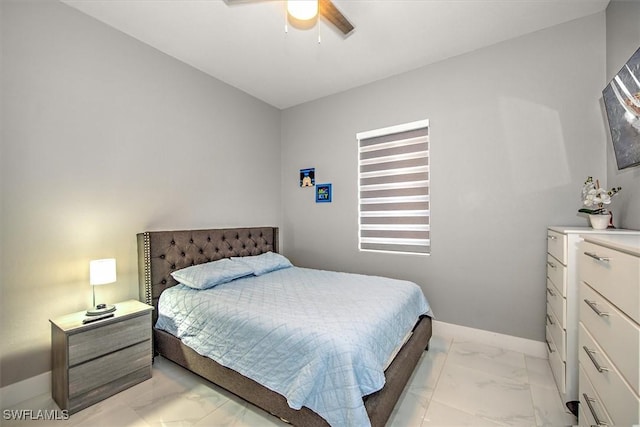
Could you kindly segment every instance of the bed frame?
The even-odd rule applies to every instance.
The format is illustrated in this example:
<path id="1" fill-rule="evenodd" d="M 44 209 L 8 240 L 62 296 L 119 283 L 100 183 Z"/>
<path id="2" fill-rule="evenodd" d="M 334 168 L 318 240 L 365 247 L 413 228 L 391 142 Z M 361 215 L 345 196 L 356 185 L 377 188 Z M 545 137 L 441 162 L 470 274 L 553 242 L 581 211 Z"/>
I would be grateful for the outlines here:
<path id="1" fill-rule="evenodd" d="M 269 251 L 278 252 L 278 227 L 252 227 L 245 228 L 143 232 L 137 235 L 139 272 L 140 300 L 154 307 L 153 326 L 156 322 L 159 295 L 166 289 L 177 284 L 170 273 L 177 269 L 230 257 L 258 255 Z M 172 335 L 154 328 L 153 335 L 155 353 L 180 365 L 266 411 L 296 426 L 312 427 L 329 425 L 324 419 L 306 407 L 296 410 L 290 408 L 283 396 L 236 372 L 194 351 Z M 380 390 L 363 398 L 372 427 L 384 427 L 395 405 L 428 343 L 432 333 L 431 318 L 424 316 L 418 321 L 410 338 L 397 355 L 385 372 L 385 386 Z"/>

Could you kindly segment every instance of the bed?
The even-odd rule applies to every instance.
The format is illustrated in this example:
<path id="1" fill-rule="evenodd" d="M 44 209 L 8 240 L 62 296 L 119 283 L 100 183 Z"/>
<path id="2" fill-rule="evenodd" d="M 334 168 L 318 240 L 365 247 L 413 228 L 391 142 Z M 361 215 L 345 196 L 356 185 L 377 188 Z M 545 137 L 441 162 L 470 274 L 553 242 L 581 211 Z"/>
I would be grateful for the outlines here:
<path id="1" fill-rule="evenodd" d="M 278 254 L 278 227 L 250 227 L 238 228 L 199 230 L 155 231 L 138 234 L 139 279 L 141 300 L 153 306 L 154 344 L 154 354 L 163 356 L 266 411 L 296 426 L 328 426 L 328 422 L 314 411 L 305 406 L 295 410 L 290 406 L 286 397 L 250 378 L 203 355 L 169 332 L 156 327 L 158 316 L 158 306 L 161 294 L 171 288 L 167 295 L 179 292 L 182 285 L 175 280 L 171 273 L 189 267 L 227 258 L 257 256 L 270 253 Z M 384 372 L 384 387 L 363 397 L 362 402 L 371 426 L 384 426 L 422 354 L 427 348 L 431 333 L 431 317 L 422 314 L 417 320 L 406 340 Z"/>

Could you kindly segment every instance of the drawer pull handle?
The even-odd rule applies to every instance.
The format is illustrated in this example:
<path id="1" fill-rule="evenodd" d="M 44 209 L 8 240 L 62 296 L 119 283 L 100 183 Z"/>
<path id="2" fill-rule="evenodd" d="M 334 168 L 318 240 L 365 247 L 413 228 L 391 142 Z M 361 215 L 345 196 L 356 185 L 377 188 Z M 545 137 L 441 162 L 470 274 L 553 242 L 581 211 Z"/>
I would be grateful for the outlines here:
<path id="1" fill-rule="evenodd" d="M 553 353 L 555 350 L 552 348 L 550 343 L 549 340 L 545 340 L 548 347 L 550 353 Z"/>
<path id="2" fill-rule="evenodd" d="M 587 346 L 583 346 L 584 351 L 585 351 L 596 368 L 600 373 L 605 372 L 610 370 L 606 367 L 600 365 L 595 358 L 594 354 L 597 352 L 590 350 Z"/>
<path id="3" fill-rule="evenodd" d="M 607 312 L 601 311 L 597 306 L 595 302 L 596 301 L 589 301 L 588 299 L 584 299 L 584 301 L 598 316 L 602 317 L 609 316 L 609 313 Z"/>
<path id="4" fill-rule="evenodd" d="M 547 291 L 550 295 L 555 297 L 557 295 L 550 289 L 552 288 L 547 287 Z"/>
<path id="5" fill-rule="evenodd" d="M 596 425 L 600 426 L 604 426 L 608 425 L 605 421 L 601 420 L 592 404 L 596 402 L 596 400 L 590 397 L 585 393 L 583 393 L 583 397 L 596 423 Z"/>
<path id="6" fill-rule="evenodd" d="M 556 266 L 553 262 L 549 261 L 547 261 L 547 263 L 551 268 L 555 269 L 556 267 Z"/>
<path id="7" fill-rule="evenodd" d="M 546 314 L 547 321 L 549 325 L 554 325 L 554 323 L 552 319 L 549 314 Z"/>
<path id="8" fill-rule="evenodd" d="M 611 259 L 607 257 L 602 257 L 597 255 L 597 254 L 589 252 L 584 252 L 585 255 L 599 261 L 606 262 L 607 262 Z"/>
<path id="9" fill-rule="evenodd" d="M 558 237 L 551 235 L 546 236 L 548 237 L 548 239 L 552 240 L 556 240 L 557 238 Z"/>

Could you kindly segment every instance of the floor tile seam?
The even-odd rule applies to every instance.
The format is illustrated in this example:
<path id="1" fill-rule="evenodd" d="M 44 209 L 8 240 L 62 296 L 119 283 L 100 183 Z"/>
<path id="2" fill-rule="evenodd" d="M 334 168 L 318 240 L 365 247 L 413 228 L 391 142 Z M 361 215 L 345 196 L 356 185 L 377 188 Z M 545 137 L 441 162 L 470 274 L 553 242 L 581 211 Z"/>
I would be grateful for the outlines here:
<path id="1" fill-rule="evenodd" d="M 169 423 L 170 424 L 176 422 L 174 421 L 169 421 L 159 420 L 156 422 L 151 423 L 146 419 L 145 419 L 143 415 L 139 413 L 134 409 L 133 408 L 134 411 L 146 425 L 150 427 L 153 425 L 165 425 L 165 423 Z M 188 421 L 190 424 L 194 425 L 198 423 L 211 414 L 216 411 L 219 407 L 207 413 L 203 416 L 199 418 L 189 418 Z M 185 420 L 181 420 L 179 421 L 183 421 Z"/>
<path id="2" fill-rule="evenodd" d="M 239 397 L 234 395 L 237 399 L 230 398 L 226 398 L 226 401 L 215 409 L 206 415 L 203 419 L 209 416 L 225 407 L 230 405 L 232 408 L 235 404 L 240 407 L 240 411 L 244 414 L 250 412 L 267 416 L 267 418 L 272 417 L 270 418 L 276 419 L 291 425 L 289 422 L 277 415 L 272 413 L 265 409 L 259 407 L 254 404 Z M 202 420 L 198 420 L 195 424 L 196 424 Z"/>
<path id="3" fill-rule="evenodd" d="M 555 388 L 549 388 L 535 384 L 529 383 L 529 393 L 531 398 L 531 402 L 534 410 L 534 415 L 536 419 L 536 425 L 541 426 L 540 424 L 537 424 L 538 420 L 538 410 L 542 410 L 541 406 L 536 405 L 536 399 L 535 399 L 533 387 L 537 387 L 541 388 L 545 390 L 551 390 L 555 391 L 555 396 L 559 401 L 560 404 L 560 396 L 559 391 Z M 559 406 L 562 408 L 562 405 Z"/>
<path id="4" fill-rule="evenodd" d="M 190 418 L 189 421 L 194 425 L 201 421 L 231 401 L 227 396 L 225 396 L 214 389 L 211 390 L 218 394 L 223 398 L 224 402 L 213 409 L 209 411 L 202 411 L 206 412 L 202 417 L 198 418 Z M 194 392 L 190 389 L 185 387 L 184 390 L 178 391 L 175 394 L 175 396 L 184 398 L 188 400 L 198 400 L 192 398 L 187 395 L 190 393 L 194 393 L 198 395 L 198 399 L 205 399 L 209 396 L 203 396 L 199 394 Z M 128 403 L 126 405 L 142 420 L 150 427 L 153 425 L 138 411 L 142 411 L 147 405 L 135 408 Z M 151 393 L 151 391 L 143 394 Z M 132 401 L 129 403 L 133 403 L 136 401 Z M 161 426 L 163 421 L 160 421 Z M 163 397 L 167 397 L 165 394 Z"/>
<path id="5" fill-rule="evenodd" d="M 190 391 L 188 385 L 183 383 L 184 378 L 168 378 L 168 377 L 156 379 L 152 375 L 152 379 L 146 380 L 152 382 L 150 386 L 145 390 L 135 395 L 135 398 L 129 399 L 126 400 L 128 406 L 132 407 L 131 405 L 148 395 L 155 393 L 159 393 L 159 396 L 153 396 L 154 398 L 161 397 L 171 394 L 182 394 Z M 122 394 L 130 394 L 136 386 L 146 386 L 145 382 L 143 382 L 134 386 L 113 396 L 119 396 Z"/>
<path id="6" fill-rule="evenodd" d="M 493 419 L 488 418 L 480 414 L 475 413 L 471 412 L 466 408 L 460 407 L 450 402 L 445 402 L 441 400 L 436 398 L 432 398 L 431 401 L 434 401 L 440 404 L 464 413 L 472 417 L 479 418 L 494 424 L 498 426 L 506 426 L 508 425 Z M 426 412 L 423 420 L 423 424 L 426 418 Z"/>
<path id="7" fill-rule="evenodd" d="M 570 416 L 571 414 L 566 408 L 559 392 L 556 387 L 555 392 L 556 404 L 557 402 L 559 406 L 558 407 L 565 413 L 562 415 Z M 536 406 L 535 405 L 535 398 L 533 395 L 533 389 L 531 386 L 530 388 L 535 411 Z M 546 390 L 550 390 L 543 387 L 539 387 Z"/>
<path id="8" fill-rule="evenodd" d="M 447 406 L 465 413 L 475 417 L 476 415 L 469 412 L 464 409 L 451 404 L 452 403 L 446 402 L 446 403 L 436 398 L 438 393 L 438 389 L 440 384 L 440 380 L 447 367 L 450 363 L 449 358 L 452 348 L 457 339 L 451 338 L 449 344 L 445 353 L 445 359 L 442 363 L 442 367 L 439 371 L 433 387 L 433 391 L 430 396 L 427 400 L 426 408 L 424 413 L 422 417 L 422 423 L 424 424 L 428 410 L 433 400 L 443 405 Z M 457 364 L 459 366 L 465 367 L 465 366 Z M 456 365 L 453 361 L 452 364 Z M 465 340 L 460 342 L 466 342 Z"/>
<path id="9" fill-rule="evenodd" d="M 529 386 L 531 384 L 528 380 L 528 374 L 527 377 L 527 381 L 524 381 L 511 377 L 488 372 L 484 370 L 465 364 L 457 363 L 453 361 L 449 361 L 448 358 L 443 367 L 442 371 L 446 370 L 447 364 L 453 365 L 474 371 L 475 372 L 479 372 L 485 375 L 509 381 L 509 382 L 516 383 L 519 385 L 525 385 Z"/>
<path id="10" fill-rule="evenodd" d="M 551 390 L 555 390 L 559 393 L 559 389 L 558 391 L 557 385 L 553 379 L 552 375 L 550 380 L 547 384 L 543 384 L 538 382 L 533 382 L 530 374 L 532 371 L 529 366 L 529 363 L 527 363 L 527 357 L 525 357 L 525 361 L 527 376 L 529 380 L 529 384 L 532 385 L 543 388 Z M 551 373 L 550 368 L 549 369 L 549 373 Z"/>
<path id="11" fill-rule="evenodd" d="M 438 389 L 438 386 L 444 370 L 446 366 L 447 362 L 454 339 L 451 339 L 447 347 L 447 351 L 445 353 L 444 360 L 441 367 L 438 372 L 437 377 L 433 384 L 433 388 L 428 398 L 426 399 L 424 412 L 421 417 L 421 426 L 424 422 L 426 417 L 427 412 L 434 397 Z"/>
<path id="12" fill-rule="evenodd" d="M 538 425 L 538 412 L 536 404 L 533 393 L 533 390 L 530 383 L 529 386 L 529 395 L 534 414 L 534 418 L 536 421 L 536 425 Z"/>
<path id="13" fill-rule="evenodd" d="M 455 362 L 455 361 L 449 359 L 449 352 L 448 352 L 442 368 L 439 374 L 438 381 L 431 397 L 430 401 L 434 401 L 472 415 L 472 416 L 481 418 L 487 421 L 501 425 L 508 425 L 497 420 L 485 417 L 483 415 L 471 413 L 464 409 L 452 404 L 449 402 L 445 402 L 437 398 L 438 385 L 441 377 L 449 365 L 453 365 L 481 373 L 498 380 L 503 379 L 515 384 L 518 385 L 526 386 L 529 392 L 529 401 L 534 420 L 534 427 L 536 422 L 535 413 L 535 407 L 533 403 L 531 391 L 531 385 L 528 381 L 524 382 L 513 378 L 486 372 L 486 371 Z M 524 358 L 524 354 L 522 354 L 525 362 L 525 369 L 527 376 L 527 380 L 529 379 L 528 372 L 526 368 L 526 358 Z M 450 348 L 454 345 L 455 339 L 453 339 Z"/>
<path id="14" fill-rule="evenodd" d="M 517 384 L 522 385 L 528 389 L 528 394 L 522 402 L 530 411 L 531 416 L 534 420 L 534 426 L 535 424 L 535 407 L 532 402 L 531 395 L 531 386 L 527 383 Z M 433 395 L 431 400 L 435 401 L 441 404 L 449 406 L 455 409 L 458 409 L 464 412 L 471 413 L 467 410 L 459 406 L 455 402 L 451 402 L 440 399 L 436 390 Z M 473 416 L 479 417 L 501 425 L 509 425 L 509 424 L 501 422 L 493 418 L 480 414 L 472 413 Z M 491 377 L 500 379 L 504 377 L 487 374 Z"/>
<path id="15" fill-rule="evenodd" d="M 536 405 L 534 394 L 533 387 L 538 387 L 545 390 L 552 390 L 555 392 L 554 395 L 560 404 L 560 408 L 564 409 L 564 407 L 559 389 L 555 383 L 555 380 L 550 386 L 537 384 L 529 381 L 529 389 L 534 409 L 534 411 L 536 407 L 535 403 Z M 527 374 L 529 374 L 528 364 L 527 366 Z M 526 364 L 526 357 L 525 362 Z"/>
<path id="16" fill-rule="evenodd" d="M 552 391 L 551 390 L 555 391 L 559 394 L 558 390 L 557 385 L 553 384 L 543 384 L 539 382 L 535 381 L 531 381 L 531 379 L 527 382 L 531 385 L 548 390 Z"/>
<path id="17" fill-rule="evenodd" d="M 162 399 L 164 399 L 170 396 L 181 396 L 190 390 L 186 389 L 171 391 L 170 387 L 164 386 L 159 389 L 169 393 L 154 394 L 159 390 L 155 389 L 147 390 L 129 399 L 123 399 L 118 394 L 111 397 L 118 397 L 118 400 L 123 400 L 123 405 L 125 405 L 137 413 L 144 408 Z M 145 399 L 150 403 L 144 404 L 139 403 Z"/>
<path id="18" fill-rule="evenodd" d="M 527 383 L 529 383 L 528 367 L 526 361 L 526 356 L 524 353 L 517 351 L 505 349 L 494 345 L 490 345 L 479 343 L 478 344 L 487 346 L 507 351 L 511 353 L 516 353 L 521 360 L 516 364 L 500 362 L 495 362 L 501 365 L 505 365 L 515 370 L 523 370 L 526 375 L 527 379 Z M 451 343 L 450 349 L 456 343 L 468 343 L 468 340 L 457 340 L 454 338 Z M 473 367 L 465 364 L 453 362 L 451 362 L 457 365 L 478 371 L 479 369 Z M 514 378 L 510 376 L 506 376 L 494 374 L 496 376 L 516 381 L 521 382 L 520 380 L 514 380 Z M 486 355 L 483 360 L 493 361 L 494 359 L 490 355 Z M 461 358 L 465 358 L 462 355 Z M 480 370 L 481 372 L 486 372 L 481 370 Z M 446 353 L 449 355 L 449 352 Z"/>
<path id="19" fill-rule="evenodd" d="M 98 404 L 104 403 L 104 410 L 114 414 L 119 408 L 126 408 L 135 414 L 139 422 L 143 422 L 146 427 L 151 427 L 151 424 L 139 413 L 125 402 L 115 401 L 109 403 L 105 403 L 109 398 L 97 403 Z M 79 427 L 84 426 L 94 421 L 95 418 L 102 418 L 106 415 L 99 412 L 95 412 L 87 416 L 86 419 L 81 420 L 78 418 L 74 419 L 72 414 L 69 419 L 70 423 L 64 425 L 68 427 Z M 88 409 L 95 408 L 95 405 L 83 409 L 76 414 L 79 414 Z"/>

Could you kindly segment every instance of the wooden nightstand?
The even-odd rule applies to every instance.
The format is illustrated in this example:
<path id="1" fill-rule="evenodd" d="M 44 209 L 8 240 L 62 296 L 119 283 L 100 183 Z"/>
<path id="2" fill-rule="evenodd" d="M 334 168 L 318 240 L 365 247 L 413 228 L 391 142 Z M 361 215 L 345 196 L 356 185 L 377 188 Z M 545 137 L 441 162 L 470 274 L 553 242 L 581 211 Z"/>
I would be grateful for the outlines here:
<path id="1" fill-rule="evenodd" d="M 52 370 L 52 397 L 61 409 L 66 409 L 72 414 L 151 377 L 152 351 L 152 336 L 151 313 L 153 307 L 134 300 L 117 303 L 113 317 L 86 324 L 81 323 L 85 317 L 86 311 L 70 314 L 51 320 Z"/>

